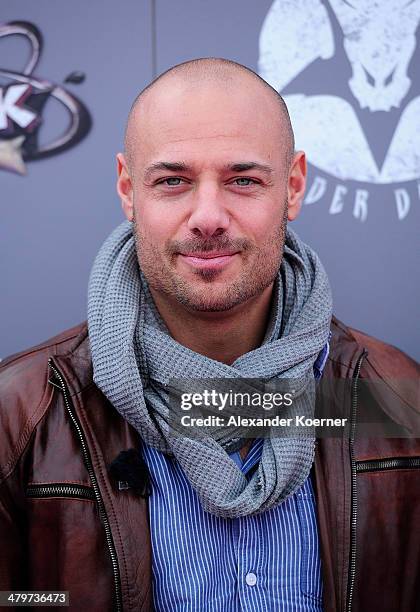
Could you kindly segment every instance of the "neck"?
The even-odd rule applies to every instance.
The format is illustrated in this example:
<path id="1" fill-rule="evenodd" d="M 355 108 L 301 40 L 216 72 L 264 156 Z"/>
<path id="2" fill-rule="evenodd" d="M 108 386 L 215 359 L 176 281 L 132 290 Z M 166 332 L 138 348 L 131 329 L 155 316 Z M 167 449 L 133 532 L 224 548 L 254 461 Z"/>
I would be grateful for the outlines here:
<path id="1" fill-rule="evenodd" d="M 273 286 L 273 282 L 263 293 L 228 311 L 222 312 L 210 312 L 190 311 L 175 301 L 168 301 L 165 296 L 151 289 L 152 295 L 160 314 L 173 338 L 182 345 L 198 353 L 217 361 L 230 365 L 240 356 L 260 346 L 265 335 L 270 308 Z"/>

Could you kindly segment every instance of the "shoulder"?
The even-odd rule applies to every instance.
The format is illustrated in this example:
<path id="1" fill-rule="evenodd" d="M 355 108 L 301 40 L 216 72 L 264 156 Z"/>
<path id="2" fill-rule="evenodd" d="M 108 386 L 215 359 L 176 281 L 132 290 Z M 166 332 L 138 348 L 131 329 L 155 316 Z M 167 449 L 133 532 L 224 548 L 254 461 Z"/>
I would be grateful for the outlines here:
<path id="1" fill-rule="evenodd" d="M 368 351 L 367 360 L 372 368 L 379 376 L 386 377 L 418 377 L 420 374 L 420 364 L 413 359 L 397 347 L 386 343 L 359 330 L 353 329 L 349 330 L 358 343 Z"/>
<path id="2" fill-rule="evenodd" d="M 371 336 L 359 330 L 347 326 L 333 316 L 331 327 L 332 334 L 329 360 L 333 365 L 341 367 L 341 375 L 352 375 L 359 359 L 363 355 L 361 373 L 362 378 L 382 381 L 388 387 L 407 404 L 419 408 L 420 374 L 420 364 L 398 348 Z"/>
<path id="3" fill-rule="evenodd" d="M 48 384 L 49 372 L 48 361 L 50 357 L 69 353 L 74 345 L 78 343 L 79 338 L 87 335 L 87 323 L 82 323 L 57 335 L 38 345 L 10 356 L 0 362 L 0 428 L 3 438 L 0 448 L 0 482 L 11 472 L 18 457 L 23 451 L 28 443 L 34 429 L 45 413 L 49 406 L 53 395 L 53 386 Z"/>
<path id="4" fill-rule="evenodd" d="M 39 344 L 11 355 L 5 358 L 0 361 L 0 372 L 2 372 L 13 363 L 25 361 L 26 363 L 30 363 L 32 359 L 40 356 L 41 355 L 51 355 L 55 354 L 59 351 L 64 353 L 71 346 L 72 342 L 87 326 L 86 322 L 83 322 L 56 335 Z"/>
<path id="5" fill-rule="evenodd" d="M 361 331 L 348 326 L 343 323 L 334 316 L 331 323 L 331 336 L 330 358 L 334 361 L 341 362 L 346 365 L 350 365 L 353 360 L 364 350 L 366 354 L 366 360 L 378 375 L 387 376 L 419 376 L 420 372 L 420 364 L 398 348 L 380 340 Z"/>

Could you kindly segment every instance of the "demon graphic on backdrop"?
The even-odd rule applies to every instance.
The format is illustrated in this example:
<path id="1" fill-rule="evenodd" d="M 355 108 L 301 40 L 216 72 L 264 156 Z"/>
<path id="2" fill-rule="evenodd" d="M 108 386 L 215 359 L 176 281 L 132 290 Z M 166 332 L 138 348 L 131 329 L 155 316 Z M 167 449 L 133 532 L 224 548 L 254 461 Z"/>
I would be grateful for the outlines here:
<path id="1" fill-rule="evenodd" d="M 416 32 L 420 19 L 420 0 L 275 0 L 269 9 L 260 34 L 259 74 L 277 90 L 283 92 L 290 112 L 298 146 L 307 152 L 309 162 L 314 167 L 315 177 L 308 191 L 306 203 L 320 202 L 333 183 L 329 196 L 331 214 L 340 212 L 351 197 L 354 216 L 364 221 L 367 215 L 369 197 L 372 193 L 382 201 L 393 198 L 399 220 L 405 218 L 413 201 L 419 198 L 420 158 L 420 98 L 419 83 L 413 83 L 409 75 L 410 63 L 416 50 Z M 387 192 L 375 189 L 372 185 L 386 185 Z"/>

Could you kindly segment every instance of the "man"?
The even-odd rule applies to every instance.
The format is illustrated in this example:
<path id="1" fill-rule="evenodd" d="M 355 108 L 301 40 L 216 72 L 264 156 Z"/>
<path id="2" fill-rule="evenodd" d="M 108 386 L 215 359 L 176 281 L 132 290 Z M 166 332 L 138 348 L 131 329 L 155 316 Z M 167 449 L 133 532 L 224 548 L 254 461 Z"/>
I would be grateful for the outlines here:
<path id="1" fill-rule="evenodd" d="M 327 276 L 316 254 L 286 226 L 298 216 L 305 188 L 306 168 L 304 152 L 295 152 L 288 112 L 278 94 L 249 69 L 226 60 L 202 59 L 179 65 L 158 78 L 135 101 L 127 124 L 125 154 L 118 154 L 118 191 L 127 220 L 110 235 L 97 256 L 89 284 L 88 322 L 3 362 L 0 378 L 2 443 L 0 451 L 0 589 L 68 590 L 73 610 L 241 610 L 410 611 L 419 609 L 416 582 L 419 576 L 418 498 L 420 443 L 416 437 L 356 439 L 356 419 L 367 405 L 379 422 L 384 415 L 402 431 L 415 431 L 419 409 L 415 392 L 419 366 L 399 351 L 331 319 L 331 295 Z M 329 410 L 351 423 L 350 434 L 316 440 L 312 436 L 239 438 L 223 427 L 199 437 L 175 436 L 168 391 L 180 379 L 225 379 L 300 380 L 306 387 L 321 377 L 331 391 Z M 368 397 L 360 397 L 362 380 L 378 382 Z M 340 396 L 334 385 L 339 378 L 351 383 Z"/>

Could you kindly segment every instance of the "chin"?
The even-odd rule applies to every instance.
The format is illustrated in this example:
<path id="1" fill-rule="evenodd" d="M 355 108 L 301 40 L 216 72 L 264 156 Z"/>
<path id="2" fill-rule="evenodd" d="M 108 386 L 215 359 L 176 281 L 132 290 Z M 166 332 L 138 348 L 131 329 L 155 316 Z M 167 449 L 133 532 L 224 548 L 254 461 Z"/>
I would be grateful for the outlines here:
<path id="1" fill-rule="evenodd" d="M 176 298 L 180 303 L 191 311 L 200 312 L 225 312 L 232 309 L 246 301 L 253 296 L 240 292 L 226 292 L 226 289 L 218 295 L 216 287 L 205 287 L 202 291 L 198 290 L 189 292 L 184 290 L 177 293 Z"/>
<path id="2" fill-rule="evenodd" d="M 186 300 L 179 300 L 183 305 L 191 311 L 198 312 L 225 312 L 230 310 L 239 304 L 236 303 L 233 304 L 229 302 L 217 302 L 213 301 L 209 302 L 200 301 L 202 302 Z"/>

